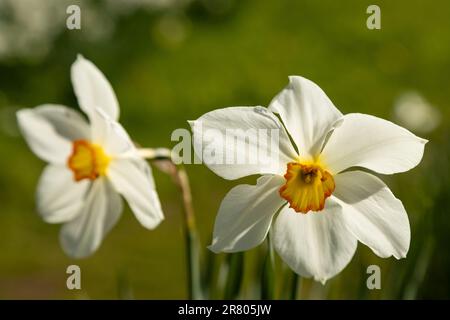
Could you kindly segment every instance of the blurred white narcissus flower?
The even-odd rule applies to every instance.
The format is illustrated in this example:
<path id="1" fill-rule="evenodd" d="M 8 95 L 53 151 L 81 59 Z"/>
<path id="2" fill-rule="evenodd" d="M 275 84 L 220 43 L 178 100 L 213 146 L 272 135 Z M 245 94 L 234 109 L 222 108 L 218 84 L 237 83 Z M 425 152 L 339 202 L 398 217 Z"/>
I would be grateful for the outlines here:
<path id="1" fill-rule="evenodd" d="M 60 241 L 64 250 L 70 257 L 81 258 L 90 255 L 100 246 L 102 240 L 117 222 L 122 212 L 122 200 L 119 193 L 125 198 L 140 223 L 148 229 L 153 229 L 162 221 L 163 215 L 152 175 L 151 168 L 145 160 L 139 156 L 138 152 L 127 133 L 117 121 L 119 116 L 119 107 L 115 94 L 106 78 L 94 64 L 79 55 L 71 70 L 72 83 L 81 109 L 85 112 L 89 119 L 89 123 L 77 112 L 65 106 L 48 104 L 29 109 L 21 109 L 17 114 L 20 129 L 29 146 L 37 156 L 48 163 L 39 181 L 37 189 L 37 205 L 39 213 L 47 223 L 64 223 L 60 233 Z"/>
<path id="2" fill-rule="evenodd" d="M 441 117 L 439 110 L 431 104 L 417 92 L 412 91 L 402 94 L 396 101 L 394 105 L 394 115 L 396 120 L 400 122 L 400 124 L 415 132 L 422 133 L 429 133 L 438 127 Z"/>
<path id="3" fill-rule="evenodd" d="M 284 261 L 299 275 L 324 282 L 338 273 L 349 263 L 356 249 L 358 240 L 368 246 L 380 257 L 393 256 L 398 259 L 405 257 L 410 245 L 410 228 L 407 214 L 402 204 L 377 176 L 356 169 L 360 167 L 382 174 L 390 174 L 407 171 L 418 165 L 422 158 L 426 141 L 389 121 L 365 114 L 342 114 L 318 86 L 303 77 L 291 76 L 289 85 L 275 97 L 268 108 L 256 107 L 233 107 L 215 110 L 204 115 L 192 122 L 194 150 L 200 158 L 205 147 L 211 144 L 198 129 L 200 123 L 203 131 L 213 128 L 224 133 L 230 128 L 240 128 L 243 135 L 249 129 L 279 129 L 279 154 L 271 160 L 272 165 L 205 163 L 213 172 L 226 179 L 235 179 L 254 174 L 262 174 L 255 185 L 238 185 L 229 192 L 222 201 L 216 220 L 210 249 L 215 252 L 233 252 L 247 250 L 260 244 L 267 235 L 275 215 L 279 212 L 271 233 L 275 249 Z M 274 154 L 265 149 L 268 144 L 257 145 L 261 154 Z M 245 152 L 251 142 L 239 137 L 247 143 L 235 152 Z"/>

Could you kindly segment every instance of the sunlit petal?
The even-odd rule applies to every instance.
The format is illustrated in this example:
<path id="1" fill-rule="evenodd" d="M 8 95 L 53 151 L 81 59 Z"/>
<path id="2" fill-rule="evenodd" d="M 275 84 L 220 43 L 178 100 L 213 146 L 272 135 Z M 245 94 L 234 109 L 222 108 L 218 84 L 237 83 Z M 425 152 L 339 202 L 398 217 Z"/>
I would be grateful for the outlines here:
<path id="1" fill-rule="evenodd" d="M 297 145 L 300 156 L 306 158 L 310 158 L 316 156 L 320 153 L 323 142 L 329 132 L 336 124 L 342 115 L 319 86 L 307 79 L 299 76 L 291 76 L 287 87 L 280 92 L 272 101 L 269 106 L 269 109 L 279 114 L 288 131 Z"/>
<path id="2" fill-rule="evenodd" d="M 44 105 L 31 109 L 23 109 L 17 112 L 17 116 L 19 127 L 24 137 L 32 151 L 39 157 L 47 162 L 62 164 L 66 162 L 67 158 L 71 151 L 72 144 L 72 140 L 86 138 L 90 136 L 90 130 L 85 120 L 75 111 L 63 106 L 55 105 Z"/>
<path id="3" fill-rule="evenodd" d="M 114 187 L 127 201 L 133 212 L 138 220 L 145 228 L 154 229 L 164 219 L 159 199 L 156 190 L 150 166 L 143 159 L 117 159 L 110 164 L 108 176 L 111 180 Z"/>
<path id="4" fill-rule="evenodd" d="M 90 117 L 95 110 L 95 108 L 101 108 L 112 120 L 118 120 L 119 114 L 119 108 L 116 96 L 109 82 L 101 71 L 90 61 L 86 59 L 81 55 L 78 55 L 77 59 L 73 64 L 71 70 L 71 77 L 74 90 L 77 97 L 80 108 Z"/>
<path id="5" fill-rule="evenodd" d="M 92 185 L 87 196 L 83 207 L 77 217 L 64 225 L 61 230 L 60 235 L 60 242 L 66 254 L 74 258 L 83 258 L 88 256 L 97 250 L 106 235 L 119 220 L 122 210 L 122 201 L 118 193 L 114 190 L 109 182 L 105 179 L 97 179 Z"/>
<path id="6" fill-rule="evenodd" d="M 390 256 L 394 256 L 398 259 L 405 257 L 409 247 L 411 234 L 408 217 L 401 201 L 396 198 L 385 184 L 379 179 L 371 174 L 358 171 L 346 172 L 336 176 L 336 185 L 335 196 L 343 209 L 342 211 L 347 225 L 349 229 L 360 241 L 368 246 L 379 256 L 385 258 Z"/>
<path id="7" fill-rule="evenodd" d="M 271 225 L 272 218 L 278 210 L 285 202 L 278 194 L 278 190 L 284 181 L 281 176 L 273 175 L 274 176 L 267 175 L 259 178 L 256 185 L 239 185 L 233 188 L 225 197 L 222 202 L 216 219 L 213 236 L 213 240 L 210 249 L 215 252 L 233 252 L 246 250 L 254 247 L 258 245 L 264 240 Z"/>
<path id="8" fill-rule="evenodd" d="M 297 157 L 296 153 L 283 126 L 276 116 L 265 108 L 259 107 L 231 107 L 208 112 L 195 121 L 190 122 L 193 132 L 193 144 L 196 155 L 204 161 L 205 165 L 218 175 L 226 179 L 235 179 L 254 174 L 280 174 L 284 172 L 286 163 Z M 214 149 L 214 159 L 207 159 L 205 154 L 207 149 Z M 272 139 L 275 135 L 279 140 L 272 149 Z M 240 156 L 246 157 L 242 162 L 237 161 Z M 261 138 L 260 133 L 268 134 Z M 227 138 L 236 138 L 231 141 Z M 253 157 L 253 161 L 249 160 Z"/>
<path id="9" fill-rule="evenodd" d="M 357 246 L 357 240 L 348 230 L 342 215 L 342 207 L 331 198 L 326 203 L 325 209 L 321 212 L 305 214 L 297 213 L 292 209 L 286 206 L 281 211 L 275 221 L 274 228 L 273 237 L 275 249 L 281 257 L 295 272 L 304 277 L 312 277 L 316 280 L 323 282 L 340 272 L 350 261 L 353 256 Z"/>
<path id="10" fill-rule="evenodd" d="M 72 172 L 65 165 L 48 165 L 42 174 L 37 187 L 37 204 L 38 212 L 47 223 L 62 223 L 72 220 L 80 211 L 83 206 L 90 184 L 87 180 L 75 182 Z"/>
<path id="11" fill-rule="evenodd" d="M 334 130 L 323 150 L 322 155 L 322 159 L 334 174 L 338 173 L 348 168 L 359 166 L 384 174 L 389 174 L 407 171 L 413 168 L 419 164 L 422 158 L 424 151 L 424 147 L 427 141 L 416 136 L 407 130 L 393 123 L 373 116 L 362 114 L 346 114 L 342 124 Z"/>

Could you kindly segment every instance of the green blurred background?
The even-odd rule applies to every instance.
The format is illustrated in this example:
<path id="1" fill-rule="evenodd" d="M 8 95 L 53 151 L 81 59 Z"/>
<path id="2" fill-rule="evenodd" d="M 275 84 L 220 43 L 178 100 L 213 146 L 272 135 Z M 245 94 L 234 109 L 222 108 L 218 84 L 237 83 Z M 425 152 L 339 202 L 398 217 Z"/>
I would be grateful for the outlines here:
<path id="1" fill-rule="evenodd" d="M 92 61 L 106 74 L 116 92 L 121 106 L 121 121 L 132 137 L 142 145 L 150 147 L 173 147 L 170 136 L 174 128 L 188 128 L 186 120 L 195 119 L 207 111 L 233 105 L 267 105 L 273 96 L 287 84 L 287 76 L 292 74 L 305 76 L 319 84 L 343 113 L 356 112 L 369 113 L 398 123 L 429 140 L 423 162 L 412 171 L 383 179 L 403 202 L 409 214 L 412 230 L 411 248 L 406 260 L 380 259 L 361 243 L 347 269 L 323 286 L 310 280 L 301 280 L 298 298 L 377 299 L 450 298 L 450 190 L 449 157 L 450 1 L 374 1 L 164 0 L 40 0 L 0 0 L 0 298 L 52 299 L 59 298 L 187 298 L 184 246 L 180 194 L 168 176 L 154 169 L 154 174 L 166 219 L 155 231 L 149 231 L 141 227 L 128 209 L 94 256 L 83 260 L 72 260 L 64 255 L 58 243 L 59 226 L 44 223 L 35 212 L 35 186 L 45 164 L 32 154 L 17 130 L 14 113 L 20 108 L 34 106 L 44 103 L 58 103 L 78 108 L 70 82 L 70 66 L 79 52 Z M 255 177 L 230 182 L 220 179 L 202 165 L 191 165 L 186 168 L 190 176 L 204 259 L 208 258 L 206 247 L 210 239 L 215 216 L 221 200 L 230 188 L 241 182 L 255 183 Z M 244 254 L 244 283 L 236 298 L 255 298 L 260 278 L 261 246 Z M 66 266 L 77 263 L 82 269 L 82 291 L 69 291 L 66 287 Z M 65 28 L 66 8 L 70 3 L 81 6 L 82 29 L 70 31 Z M 366 286 L 366 267 L 372 264 L 380 265 L 382 274 L 382 289 L 369 291 Z M 372 3 L 381 7 L 381 30 L 368 30 L 366 9 Z M 277 298 L 285 297 L 289 273 L 277 259 Z M 227 270 L 216 263 L 214 268 L 209 265 L 204 272 L 213 274 L 214 287 L 222 287 Z M 210 297 L 222 298 L 219 290 Z"/>

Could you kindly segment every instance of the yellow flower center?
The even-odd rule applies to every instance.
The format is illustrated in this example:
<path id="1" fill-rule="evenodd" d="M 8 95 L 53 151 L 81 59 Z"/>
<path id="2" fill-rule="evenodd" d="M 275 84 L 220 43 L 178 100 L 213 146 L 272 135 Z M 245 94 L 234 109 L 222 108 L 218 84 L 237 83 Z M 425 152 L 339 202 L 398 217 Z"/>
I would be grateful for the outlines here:
<path id="1" fill-rule="evenodd" d="M 287 170 L 285 175 L 286 183 L 280 188 L 279 192 L 282 198 L 286 199 L 289 203 L 291 208 L 298 212 L 306 214 L 310 211 L 320 211 L 324 209 L 326 199 L 331 195 L 335 188 L 335 183 L 332 175 L 324 169 L 322 165 L 318 163 L 313 163 L 303 164 L 299 162 L 290 162 L 287 166 Z"/>
<path id="2" fill-rule="evenodd" d="M 84 140 L 77 140 L 73 142 L 73 151 L 67 162 L 68 167 L 73 171 L 75 181 L 79 181 L 83 179 L 87 179 L 94 180 L 100 176 L 104 176 L 106 174 L 109 163 L 111 159 L 104 151 L 102 147 Z"/>

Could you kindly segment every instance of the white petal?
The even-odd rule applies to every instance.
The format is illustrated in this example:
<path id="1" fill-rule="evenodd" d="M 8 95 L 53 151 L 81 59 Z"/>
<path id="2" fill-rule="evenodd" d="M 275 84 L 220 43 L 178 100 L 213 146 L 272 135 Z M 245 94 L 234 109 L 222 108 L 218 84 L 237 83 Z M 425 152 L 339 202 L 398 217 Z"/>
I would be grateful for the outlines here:
<path id="1" fill-rule="evenodd" d="M 136 152 L 135 147 L 130 137 L 121 124 L 111 118 L 99 108 L 96 108 L 91 116 L 92 126 L 92 142 L 102 145 L 108 155 L 118 156 Z"/>
<path id="2" fill-rule="evenodd" d="M 360 241 L 368 246 L 379 256 L 385 258 L 392 255 L 398 259 L 406 257 L 409 248 L 410 240 L 410 228 L 407 214 L 403 206 L 401 201 L 396 198 L 385 184 L 378 178 L 370 174 L 359 171 L 347 172 L 335 176 L 336 189 L 334 193 L 335 196 L 342 207 L 346 223 L 349 229 Z"/>
<path id="3" fill-rule="evenodd" d="M 90 136 L 90 130 L 89 125 L 85 118 L 78 112 L 65 106 L 52 104 L 44 104 L 32 109 L 35 113 L 48 121 L 54 128 L 57 133 L 68 140 L 88 139 Z"/>
<path id="4" fill-rule="evenodd" d="M 103 239 L 116 223 L 120 217 L 122 210 L 122 201 L 119 195 L 113 189 L 109 182 L 106 179 L 102 178 L 96 180 L 92 183 L 82 210 L 77 217 L 64 225 L 61 230 L 60 235 L 60 242 L 66 254 L 74 258 L 83 258 L 89 256 L 98 249 Z"/>
<path id="5" fill-rule="evenodd" d="M 309 80 L 299 76 L 290 76 L 288 86 L 279 93 L 272 101 L 269 106 L 269 109 L 279 114 L 291 136 L 297 145 L 300 156 L 307 159 L 318 155 L 325 139 L 328 133 L 342 116 L 339 110 L 335 107 L 331 101 L 319 86 Z"/>
<path id="6" fill-rule="evenodd" d="M 194 150 L 198 158 L 202 159 L 206 166 L 218 175 L 226 179 L 235 179 L 254 174 L 284 174 L 286 170 L 286 163 L 298 157 L 283 126 L 277 117 L 266 108 L 258 107 L 230 107 L 212 111 L 205 114 L 195 121 L 190 122 L 193 132 L 193 140 Z M 214 149 L 214 157 L 209 160 L 206 155 L 208 150 Z M 272 138 L 278 139 L 278 143 L 272 144 Z"/>
<path id="7" fill-rule="evenodd" d="M 36 155 L 42 159 L 48 162 L 61 164 L 66 162 L 72 148 L 72 140 L 88 138 L 90 134 L 88 126 L 85 120 L 75 111 L 63 106 L 51 105 L 44 105 L 31 109 L 23 109 L 18 111 L 17 115 L 19 127 L 29 146 Z"/>
<path id="8" fill-rule="evenodd" d="M 342 209 L 332 198 L 328 198 L 324 210 L 316 213 L 312 212 L 305 214 L 297 213 L 292 209 L 286 206 L 281 211 L 274 224 L 273 240 L 275 249 L 281 257 L 283 261 L 289 265 L 295 272 L 304 277 L 314 277 L 314 279 L 323 283 L 328 279 L 334 276 L 342 270 L 350 261 L 353 256 L 357 246 L 357 240 L 347 229 L 342 214 Z"/>
<path id="9" fill-rule="evenodd" d="M 118 120 L 119 114 L 119 108 L 116 96 L 110 84 L 104 75 L 91 61 L 87 60 L 82 56 L 78 55 L 77 59 L 73 64 L 71 70 L 71 78 L 75 93 L 77 97 L 80 108 L 90 117 L 96 108 L 101 108 L 112 120 Z"/>
<path id="10" fill-rule="evenodd" d="M 44 220 L 49 223 L 62 223 L 73 219 L 80 211 L 84 204 L 85 199 L 90 183 L 87 179 L 77 182 L 73 179 L 73 174 L 66 166 L 60 165 L 48 165 L 45 169 L 40 178 L 37 189 L 37 205 L 38 211 Z"/>
<path id="11" fill-rule="evenodd" d="M 332 173 L 336 174 L 348 168 L 358 166 L 366 168 L 384 174 L 389 174 L 407 171 L 413 168 L 419 164 L 422 158 L 424 151 L 424 147 L 427 141 L 416 136 L 407 130 L 393 123 L 373 116 L 362 114 L 348 114 L 344 116 L 344 121 L 331 135 L 322 152 L 323 159 Z"/>
<path id="12" fill-rule="evenodd" d="M 156 191 L 150 166 L 143 159 L 115 159 L 110 165 L 108 175 L 115 188 L 127 201 L 139 222 L 146 228 L 153 229 L 164 219 L 159 199 Z"/>
<path id="13" fill-rule="evenodd" d="M 267 175 L 259 178 L 256 185 L 239 185 L 233 188 L 226 196 L 223 200 L 219 209 L 215 224 L 212 245 L 208 247 L 216 253 L 221 251 L 226 252 L 232 252 L 243 251 L 254 247 L 260 244 L 265 238 L 270 227 L 273 216 L 286 201 L 279 196 L 278 190 L 284 182 L 283 177 L 276 175 Z"/>

